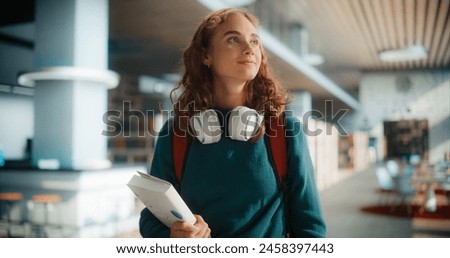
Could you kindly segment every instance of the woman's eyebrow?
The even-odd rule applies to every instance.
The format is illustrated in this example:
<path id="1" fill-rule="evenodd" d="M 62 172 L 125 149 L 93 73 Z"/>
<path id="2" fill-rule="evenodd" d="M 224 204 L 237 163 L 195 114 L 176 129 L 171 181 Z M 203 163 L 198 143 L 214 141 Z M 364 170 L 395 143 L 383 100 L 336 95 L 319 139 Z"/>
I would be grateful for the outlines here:
<path id="1" fill-rule="evenodd" d="M 236 35 L 242 35 L 241 33 L 237 31 L 231 30 L 232 31 L 228 31 L 224 33 L 224 37 L 231 34 Z M 251 36 L 254 37 L 259 38 L 258 34 L 254 33 L 251 33 Z"/>

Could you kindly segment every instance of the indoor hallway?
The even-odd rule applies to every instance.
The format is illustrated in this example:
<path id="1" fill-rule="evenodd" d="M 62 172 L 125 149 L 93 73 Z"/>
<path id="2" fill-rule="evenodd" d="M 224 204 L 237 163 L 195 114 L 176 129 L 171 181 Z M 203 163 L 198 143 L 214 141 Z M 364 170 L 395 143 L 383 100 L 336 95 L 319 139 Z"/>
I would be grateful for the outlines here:
<path id="1" fill-rule="evenodd" d="M 327 236 L 333 238 L 375 238 L 380 237 L 384 238 L 395 237 L 403 238 L 416 237 L 450 237 L 450 220 L 433 220 L 402 218 L 387 216 L 370 214 L 361 211 L 361 207 L 372 206 L 377 204 L 379 200 L 379 196 L 377 192 L 377 182 L 375 174 L 375 166 L 366 170 L 347 177 L 337 184 L 326 189 L 320 192 L 323 211 L 327 222 Z M 440 202 L 447 202 L 441 199 Z"/>

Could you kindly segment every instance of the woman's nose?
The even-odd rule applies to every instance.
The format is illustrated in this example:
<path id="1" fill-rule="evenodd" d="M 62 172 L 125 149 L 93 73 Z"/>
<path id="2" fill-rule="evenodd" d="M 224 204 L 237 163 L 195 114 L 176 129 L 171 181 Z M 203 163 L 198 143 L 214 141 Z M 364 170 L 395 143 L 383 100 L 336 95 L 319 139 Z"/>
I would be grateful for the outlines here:
<path id="1" fill-rule="evenodd" d="M 250 43 L 246 43 L 243 50 L 243 54 L 247 56 L 248 55 L 254 55 L 254 50 L 251 44 Z"/>

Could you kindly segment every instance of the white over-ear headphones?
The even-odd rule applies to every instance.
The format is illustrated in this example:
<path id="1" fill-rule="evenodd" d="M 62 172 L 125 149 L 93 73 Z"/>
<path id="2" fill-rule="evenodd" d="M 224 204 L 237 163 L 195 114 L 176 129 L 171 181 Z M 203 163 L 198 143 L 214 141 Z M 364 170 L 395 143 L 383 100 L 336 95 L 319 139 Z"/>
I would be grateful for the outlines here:
<path id="1" fill-rule="evenodd" d="M 232 140 L 246 141 L 255 135 L 264 119 L 265 118 L 255 110 L 244 106 L 239 106 L 231 110 L 228 116 L 228 134 Z M 196 138 L 203 144 L 209 144 L 218 142 L 221 138 L 222 131 L 218 115 L 214 109 L 210 109 L 199 112 L 190 118 L 190 126 L 193 131 Z"/>

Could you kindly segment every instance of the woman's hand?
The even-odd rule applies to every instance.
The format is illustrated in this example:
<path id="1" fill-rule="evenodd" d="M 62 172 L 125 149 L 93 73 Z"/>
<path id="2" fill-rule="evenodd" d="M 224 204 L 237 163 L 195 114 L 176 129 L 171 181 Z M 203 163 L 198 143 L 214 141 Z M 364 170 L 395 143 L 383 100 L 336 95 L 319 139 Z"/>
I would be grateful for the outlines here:
<path id="1" fill-rule="evenodd" d="M 194 215 L 196 219 L 196 223 L 193 225 L 187 224 L 189 223 L 179 221 L 174 223 L 171 228 L 170 237 L 173 238 L 210 238 L 211 236 L 211 231 L 207 224 L 200 215 Z"/>

